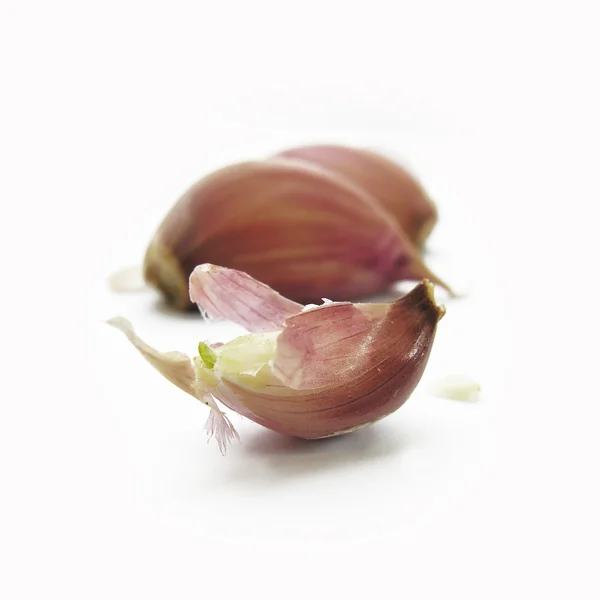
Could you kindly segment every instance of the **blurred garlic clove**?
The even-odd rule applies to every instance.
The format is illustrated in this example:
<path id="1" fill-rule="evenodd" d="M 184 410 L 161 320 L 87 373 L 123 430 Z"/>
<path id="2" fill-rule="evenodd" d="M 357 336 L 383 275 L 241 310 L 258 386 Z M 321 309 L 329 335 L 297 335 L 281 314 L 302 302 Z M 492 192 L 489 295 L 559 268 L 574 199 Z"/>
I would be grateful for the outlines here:
<path id="1" fill-rule="evenodd" d="M 418 247 L 424 243 L 437 221 L 437 209 L 417 179 L 399 164 L 377 153 L 364 149 L 333 145 L 313 145 L 292 148 L 277 154 L 274 158 L 297 160 L 317 165 L 346 178 L 376 198 L 393 217 L 411 242 Z"/>
<path id="2" fill-rule="evenodd" d="M 446 309 L 435 304 L 432 284 L 424 280 L 404 297 L 390 304 L 358 304 L 330 302 L 317 307 L 298 310 L 278 294 L 246 274 L 211 265 L 202 265 L 195 269 L 190 279 L 190 295 L 195 302 L 200 302 L 208 317 L 227 318 L 254 331 L 224 344 L 199 343 L 197 356 L 191 359 L 185 353 L 159 353 L 140 339 L 126 320 L 118 317 L 108 322 L 123 331 L 142 355 L 169 381 L 207 405 L 211 410 L 207 428 L 216 438 L 222 452 L 237 433 L 214 399 L 236 412 L 268 428 L 281 433 L 309 439 L 328 437 L 350 432 L 374 422 L 394 412 L 406 401 L 420 380 L 428 360 L 439 319 L 444 315 Z M 232 291 L 237 301 L 231 302 Z"/>
<path id="3" fill-rule="evenodd" d="M 347 300 L 386 290 L 396 281 L 428 279 L 447 287 L 425 267 L 413 245 L 386 210 L 367 193 L 345 179 L 318 167 L 297 161 L 273 161 L 241 163 L 224 168 L 199 181 L 186 192 L 165 218 L 147 249 L 144 266 L 145 279 L 162 291 L 169 302 L 180 309 L 191 307 L 188 296 L 188 277 L 198 264 L 213 263 L 245 272 L 291 299 L 303 303 L 316 301 L 324 297 Z"/>

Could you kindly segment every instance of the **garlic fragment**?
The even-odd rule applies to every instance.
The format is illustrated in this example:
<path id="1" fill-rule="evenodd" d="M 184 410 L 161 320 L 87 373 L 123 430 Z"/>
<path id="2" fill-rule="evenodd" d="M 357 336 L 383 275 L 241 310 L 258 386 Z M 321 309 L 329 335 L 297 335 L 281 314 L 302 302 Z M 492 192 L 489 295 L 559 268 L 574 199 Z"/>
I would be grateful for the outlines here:
<path id="1" fill-rule="evenodd" d="M 451 399 L 465 401 L 478 401 L 481 388 L 480 384 L 473 379 L 465 375 L 453 374 L 439 379 L 431 386 L 434 393 L 439 396 Z"/>
<path id="2" fill-rule="evenodd" d="M 218 264 L 247 273 L 292 300 L 305 304 L 326 297 L 336 300 L 354 299 L 389 289 L 396 281 L 428 279 L 446 287 L 423 263 L 416 248 L 381 203 L 360 187 L 330 171 L 301 161 L 269 160 L 236 164 L 219 170 L 199 181 L 184 194 L 165 218 L 148 247 L 144 262 L 144 276 L 147 282 L 159 289 L 170 303 L 180 309 L 189 308 L 188 279 L 195 266 L 204 263 Z"/>
<path id="3" fill-rule="evenodd" d="M 125 293 L 138 292 L 144 290 L 147 286 L 142 274 L 141 266 L 133 266 L 120 269 L 110 274 L 107 280 L 107 284 L 110 290 L 119 293 Z"/>
<path id="4" fill-rule="evenodd" d="M 174 384 L 211 407 L 209 422 L 222 449 L 237 434 L 214 400 L 266 427 L 284 434 L 311 439 L 326 437 L 350 432 L 381 419 L 398 409 L 409 397 L 421 378 L 429 357 L 438 321 L 446 311 L 435 303 L 432 285 L 427 281 L 420 282 L 408 295 L 392 303 L 372 304 L 354 304 L 347 302 L 330 302 L 306 311 L 246 274 L 213 265 L 200 265 L 190 276 L 190 296 L 211 317 L 230 319 L 253 332 L 223 344 L 200 342 L 197 356 L 192 359 L 180 353 L 159 353 L 136 337 L 129 324 L 121 318 L 110 322 L 121 329 L 150 363 Z"/>

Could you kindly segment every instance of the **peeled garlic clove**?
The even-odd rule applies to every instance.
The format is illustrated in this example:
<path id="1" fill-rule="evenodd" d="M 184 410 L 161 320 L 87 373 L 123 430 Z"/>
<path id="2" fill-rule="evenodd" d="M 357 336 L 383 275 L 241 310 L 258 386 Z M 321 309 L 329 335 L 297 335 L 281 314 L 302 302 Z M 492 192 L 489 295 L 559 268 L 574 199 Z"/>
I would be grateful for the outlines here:
<path id="1" fill-rule="evenodd" d="M 304 161 L 320 166 L 348 179 L 369 193 L 380 202 L 394 218 L 410 240 L 417 246 L 421 246 L 432 230 L 437 220 L 437 209 L 415 177 L 399 164 L 379 154 L 365 149 L 331 145 L 315 145 L 293 148 L 279 153 L 274 157 Z"/>
<path id="2" fill-rule="evenodd" d="M 323 169 L 296 161 L 264 161 L 237 164 L 222 169 L 201 180 L 183 195 L 164 220 L 147 250 L 144 266 L 145 279 L 160 289 L 171 304 L 181 308 L 189 307 L 188 277 L 198 264 L 213 263 L 245 272 L 291 299 L 303 303 L 316 301 L 324 297 L 347 300 L 386 290 L 395 281 L 427 279 L 445 285 L 424 266 L 415 248 L 384 208 L 366 192 L 344 179 Z"/>

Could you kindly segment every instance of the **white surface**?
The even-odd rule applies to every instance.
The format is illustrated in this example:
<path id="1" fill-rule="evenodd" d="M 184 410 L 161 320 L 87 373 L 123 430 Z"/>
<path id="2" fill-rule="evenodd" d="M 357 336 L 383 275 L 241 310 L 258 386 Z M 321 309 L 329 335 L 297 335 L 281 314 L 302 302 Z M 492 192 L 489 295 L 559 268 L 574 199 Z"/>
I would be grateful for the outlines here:
<path id="1" fill-rule="evenodd" d="M 0 591 L 3 598 L 178 598 L 259 596 L 263 598 L 338 597 L 472 598 L 597 597 L 598 491 L 597 279 L 598 133 L 597 47 L 591 3 L 430 3 L 371 3 L 355 10 L 341 3 L 166 3 L 159 10 L 144 3 L 4 3 L 0 20 L 2 73 L 1 120 L 4 385 L 0 425 L 1 479 Z M 201 174 L 221 164 L 307 141 L 363 142 L 407 158 L 439 204 L 442 219 L 432 239 L 429 263 L 469 297 L 448 303 L 426 378 L 464 372 L 482 384 L 480 403 L 462 403 L 430 396 L 426 379 L 402 410 L 378 425 L 345 437 L 313 444 L 283 438 L 233 416 L 243 440 L 223 458 L 202 432 L 206 409 L 161 380 L 103 319 L 119 313 L 133 320 L 140 334 L 159 347 L 192 351 L 199 338 L 218 339 L 233 332 L 161 310 L 151 293 L 123 297 L 108 293 L 104 279 L 116 269 L 138 262 L 156 224 L 177 196 Z"/>

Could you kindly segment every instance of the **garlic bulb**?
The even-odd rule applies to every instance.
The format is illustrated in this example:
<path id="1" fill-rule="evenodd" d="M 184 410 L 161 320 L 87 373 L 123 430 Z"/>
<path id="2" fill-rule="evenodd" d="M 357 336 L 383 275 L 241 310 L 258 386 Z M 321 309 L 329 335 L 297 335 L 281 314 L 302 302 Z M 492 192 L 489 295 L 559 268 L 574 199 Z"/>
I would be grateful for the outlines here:
<path id="1" fill-rule="evenodd" d="M 386 290 L 396 281 L 429 279 L 446 287 L 423 263 L 416 249 L 385 208 L 367 192 L 347 180 L 319 167 L 298 161 L 271 160 L 236 164 L 222 169 L 202 179 L 188 190 L 165 218 L 147 249 L 144 265 L 144 278 L 162 291 L 169 302 L 180 309 L 191 307 L 187 287 L 189 275 L 198 264 L 212 263 L 243 271 L 289 298 L 302 303 L 313 302 L 325 297 L 337 300 L 347 300 Z"/>
<path id="2" fill-rule="evenodd" d="M 349 302 L 329 302 L 316 307 L 301 307 L 243 272 L 205 264 L 196 268 L 190 278 L 190 297 L 209 318 L 232 320 L 251 332 L 222 345 L 201 341 L 195 358 L 176 352 L 161 353 L 140 340 L 127 320 L 117 317 L 108 323 L 122 330 L 145 358 L 170 381 L 208 406 L 211 410 L 207 427 L 224 453 L 227 442 L 237 435 L 231 423 L 218 406 L 217 400 L 230 409 L 274 431 L 303 438 L 314 439 L 347 433 L 374 422 L 394 412 L 406 401 L 420 380 L 428 360 L 439 320 L 446 310 L 435 304 L 431 283 L 423 281 L 404 297 L 391 303 L 373 304 L 353 304 Z"/>
<path id="3" fill-rule="evenodd" d="M 377 153 L 364 149 L 333 145 L 315 145 L 292 148 L 275 155 L 275 157 L 302 161 L 319 166 L 347 179 L 367 192 L 378 201 L 392 216 L 411 242 L 418 246 L 422 245 L 432 230 L 437 220 L 437 209 L 415 177 L 399 164 Z"/>

